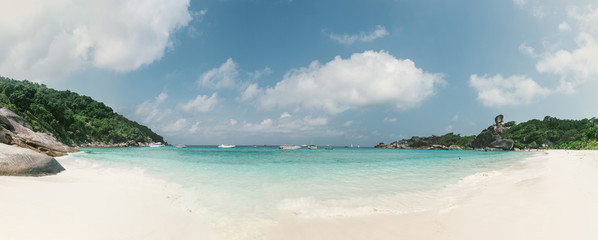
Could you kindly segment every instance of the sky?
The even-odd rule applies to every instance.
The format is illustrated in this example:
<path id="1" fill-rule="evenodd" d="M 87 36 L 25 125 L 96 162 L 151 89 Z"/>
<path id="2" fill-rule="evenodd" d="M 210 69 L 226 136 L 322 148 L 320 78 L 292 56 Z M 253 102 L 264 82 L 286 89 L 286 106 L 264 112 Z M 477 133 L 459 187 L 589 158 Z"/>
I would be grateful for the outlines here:
<path id="1" fill-rule="evenodd" d="M 326 0 L 116 0 L 94 1 L 59 0 L 45 1 L 26 0 L 14 1 L 0 0 L 0 76 L 37 82 L 59 90 L 70 90 L 103 102 L 126 117 L 148 126 L 174 144 L 301 144 L 370 146 L 416 136 L 440 135 L 451 132 L 473 136 L 493 123 L 494 115 L 503 114 L 506 121 L 524 121 L 552 116 L 569 119 L 598 117 L 598 85 L 598 3 L 588 0 L 559 1 L 551 0 L 417 0 L 330 1 Z"/>

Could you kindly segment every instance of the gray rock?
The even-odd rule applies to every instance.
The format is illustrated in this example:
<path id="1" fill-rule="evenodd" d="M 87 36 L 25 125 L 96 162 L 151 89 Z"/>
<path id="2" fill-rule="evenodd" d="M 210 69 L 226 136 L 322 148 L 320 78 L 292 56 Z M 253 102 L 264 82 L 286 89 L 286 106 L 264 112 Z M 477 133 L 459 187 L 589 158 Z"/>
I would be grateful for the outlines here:
<path id="1" fill-rule="evenodd" d="M 448 150 L 463 150 L 462 148 L 457 145 L 450 145 L 448 148 Z"/>
<path id="2" fill-rule="evenodd" d="M 76 150 L 60 142 L 53 136 L 51 134 L 33 131 L 21 117 L 8 109 L 0 106 L 0 123 L 3 128 L 0 132 L 0 142 L 3 143 L 15 145 L 33 150 L 51 156 L 60 156 L 65 155 L 69 152 L 75 152 Z"/>
<path id="3" fill-rule="evenodd" d="M 431 145 L 429 148 L 429 149 L 434 150 L 448 150 L 448 147 L 444 146 L 445 145 L 441 145 L 433 144 L 435 145 Z"/>
<path id="4" fill-rule="evenodd" d="M 510 128 L 503 125 L 504 115 L 499 115 L 495 117 L 495 124 L 482 131 L 471 143 L 472 147 L 480 149 L 481 148 L 485 149 L 500 150 L 512 150 L 515 141 L 508 139 L 502 139 L 502 137 L 506 132 Z"/>
<path id="5" fill-rule="evenodd" d="M 0 143 L 0 175 L 23 176 L 39 176 L 56 174 L 64 170 L 65 170 L 55 159 L 49 156 L 27 149 L 15 146 L 3 144 Z"/>
<path id="6" fill-rule="evenodd" d="M 514 141 L 510 139 L 499 139 L 490 143 L 487 147 L 490 148 L 506 150 L 510 150 L 513 149 L 514 143 Z"/>
<path id="7" fill-rule="evenodd" d="M 377 145 L 373 147 L 375 148 L 388 148 L 388 147 L 384 142 L 381 142 Z"/>

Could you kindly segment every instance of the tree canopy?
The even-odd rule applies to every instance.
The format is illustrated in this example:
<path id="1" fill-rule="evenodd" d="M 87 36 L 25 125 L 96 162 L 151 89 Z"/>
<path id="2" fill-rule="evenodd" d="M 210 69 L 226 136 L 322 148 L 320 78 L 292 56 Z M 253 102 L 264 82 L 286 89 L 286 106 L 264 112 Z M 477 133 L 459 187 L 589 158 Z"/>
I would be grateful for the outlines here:
<path id="1" fill-rule="evenodd" d="M 598 149 L 598 119 L 594 118 L 577 120 L 560 119 L 553 117 L 547 116 L 542 120 L 534 119 L 512 126 L 505 134 L 502 138 L 513 139 L 515 142 L 515 147 L 520 148 L 533 148 L 546 147 L 572 149 Z"/>
<path id="2" fill-rule="evenodd" d="M 42 84 L 33 83 L 26 80 L 21 81 L 0 77 L 0 104 L 23 117 L 26 122 L 35 130 L 51 133 L 60 141 L 68 145 L 96 142 L 102 142 L 112 144 L 131 141 L 147 143 L 152 142 L 164 142 L 163 137 L 155 133 L 151 129 L 114 112 L 112 108 L 87 96 L 80 95 L 70 91 L 60 91 L 49 88 Z"/>

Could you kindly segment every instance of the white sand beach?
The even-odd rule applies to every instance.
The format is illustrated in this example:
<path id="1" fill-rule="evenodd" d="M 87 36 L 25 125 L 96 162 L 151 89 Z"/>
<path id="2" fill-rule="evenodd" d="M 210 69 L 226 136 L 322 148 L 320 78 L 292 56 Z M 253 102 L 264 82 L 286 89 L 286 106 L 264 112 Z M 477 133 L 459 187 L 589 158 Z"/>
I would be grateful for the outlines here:
<path id="1" fill-rule="evenodd" d="M 2 239 L 184 239 L 204 237 L 213 238 L 205 228 L 206 224 L 199 217 L 175 202 L 181 190 L 180 186 L 146 176 L 140 171 L 100 167 L 89 162 L 77 160 L 69 156 L 56 158 L 67 170 L 55 176 L 37 177 L 0 177 L 0 230 Z"/>
<path id="2" fill-rule="evenodd" d="M 450 186 L 438 197 L 464 196 L 449 206 L 432 211 L 399 215 L 375 215 L 364 217 L 349 218 L 345 217 L 322 219 L 290 219 L 278 226 L 271 239 L 594 239 L 598 238 L 598 179 L 598 151 L 572 151 L 552 150 L 547 152 L 541 152 L 518 165 L 500 172 L 480 173 L 465 179 L 455 186 Z"/>
<path id="3" fill-rule="evenodd" d="M 386 214 L 352 217 L 305 218 L 289 217 L 273 224 L 259 225 L 258 234 L 251 235 L 253 239 L 597 239 L 598 232 L 598 151 L 570 151 L 553 150 L 546 152 L 541 152 L 521 163 L 499 172 L 479 173 L 447 188 L 439 194 L 439 201 L 448 203 L 432 211 L 397 215 Z M 110 169 L 67 157 L 58 159 L 68 170 L 55 176 L 39 177 L 0 177 L 0 230 L 2 239 L 230 239 L 211 228 L 214 224 L 206 221 L 202 214 L 185 207 L 178 199 L 184 190 L 180 186 L 150 177 L 140 171 Z"/>

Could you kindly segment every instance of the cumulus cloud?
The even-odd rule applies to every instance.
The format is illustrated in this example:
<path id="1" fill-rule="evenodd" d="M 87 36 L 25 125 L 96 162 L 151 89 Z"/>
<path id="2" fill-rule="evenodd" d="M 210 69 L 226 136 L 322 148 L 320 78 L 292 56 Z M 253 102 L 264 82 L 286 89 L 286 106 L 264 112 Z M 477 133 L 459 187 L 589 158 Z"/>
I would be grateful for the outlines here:
<path id="1" fill-rule="evenodd" d="M 561 76 L 561 83 L 557 90 L 559 90 L 570 93 L 574 92 L 577 85 L 586 81 L 598 78 L 598 8 L 589 6 L 584 8 L 574 7 L 568 8 L 567 13 L 569 19 L 576 24 L 577 36 L 575 40 L 576 46 L 572 49 L 561 49 L 544 54 L 540 59 L 536 65 L 537 71 L 541 73 L 553 73 Z M 559 30 L 572 30 L 568 23 L 564 22 L 559 25 Z"/>
<path id="2" fill-rule="evenodd" d="M 415 66 L 414 62 L 408 59 L 398 59 L 383 51 L 368 51 L 361 53 L 355 53 L 350 58 L 344 59 L 338 56 L 328 63 L 322 64 L 316 61 L 312 62 L 309 67 L 292 70 L 286 73 L 282 80 L 273 87 L 265 89 L 260 89 L 255 85 L 250 85 L 240 97 L 246 101 L 253 100 L 261 107 L 265 108 L 297 106 L 307 109 L 322 110 L 335 114 L 351 109 L 378 106 L 391 106 L 399 110 L 404 110 L 416 107 L 423 101 L 434 94 L 437 86 L 445 83 L 441 74 L 428 73 Z"/>
<path id="3" fill-rule="evenodd" d="M 346 121 L 343 125 L 343 126 L 348 127 L 352 125 L 353 123 L 353 121 L 351 120 Z"/>
<path id="4" fill-rule="evenodd" d="M 250 84 L 241 94 L 237 99 L 239 101 L 244 102 L 248 102 L 254 99 L 263 93 L 263 90 L 259 88 L 258 84 L 254 83 L 255 84 Z"/>
<path id="5" fill-rule="evenodd" d="M 513 2 L 517 5 L 521 7 L 525 6 L 527 4 L 527 0 L 513 0 Z"/>
<path id="6" fill-rule="evenodd" d="M 289 134 L 317 134 L 319 135 L 325 132 L 325 127 L 328 123 L 328 119 L 324 117 L 318 117 L 306 116 L 302 118 L 283 118 L 275 119 L 267 118 L 258 123 L 245 123 L 239 131 L 259 133 L 273 133 L 278 134 L 282 133 Z"/>
<path id="7" fill-rule="evenodd" d="M 383 120 L 383 122 L 390 122 L 388 123 L 396 122 L 397 120 L 397 118 L 395 118 L 385 117 Z"/>
<path id="8" fill-rule="evenodd" d="M 281 119 L 284 118 L 289 118 L 292 116 L 287 112 L 283 112 L 285 113 L 282 113 L 280 117 Z"/>
<path id="9" fill-rule="evenodd" d="M 566 22 L 563 22 L 558 25 L 558 29 L 561 31 L 570 31 L 571 29 L 570 25 Z"/>
<path id="10" fill-rule="evenodd" d="M 139 1 L 134 0 L 78 1 L 73 0 L 51 1 L 22 0 L 4 4 L 0 10 L 0 46 L 0 72 L 8 76 L 36 81 L 48 81 L 60 79 L 77 70 L 88 66 L 117 71 L 131 71 L 160 59 L 167 48 L 171 47 L 171 36 L 176 30 L 186 26 L 192 18 L 188 9 L 190 0 L 161 0 Z"/>
<path id="11" fill-rule="evenodd" d="M 266 76 L 272 74 L 272 71 L 267 65 L 264 69 L 260 70 L 256 70 L 255 72 L 249 73 L 247 74 L 253 79 L 258 79 L 264 76 Z"/>
<path id="12" fill-rule="evenodd" d="M 140 116 L 144 116 L 144 122 L 150 122 L 162 119 L 164 115 L 164 111 L 161 111 L 159 108 L 160 104 L 164 102 L 168 97 L 168 94 L 167 94 L 163 92 L 158 95 L 154 100 L 148 100 L 144 102 L 136 107 L 135 113 Z"/>
<path id="13" fill-rule="evenodd" d="M 544 72 L 553 73 L 576 78 L 586 78 L 592 76 L 598 76 L 598 44 L 594 36 L 584 32 L 583 32 L 578 35 L 577 41 L 577 48 L 570 51 L 561 49 L 554 53 L 547 54 L 542 60 L 537 63 L 536 67 L 539 72 Z"/>
<path id="14" fill-rule="evenodd" d="M 220 66 L 212 69 L 202 74 L 201 75 L 198 80 L 199 87 L 205 87 L 215 89 L 228 88 L 235 87 L 235 81 L 238 76 L 238 72 L 236 63 L 230 58 Z"/>
<path id="15" fill-rule="evenodd" d="M 179 104 L 179 108 L 187 112 L 208 112 L 212 110 L 217 104 L 218 102 L 217 93 L 213 93 L 209 98 L 207 95 L 198 95 L 195 99 L 191 100 L 184 104 Z"/>
<path id="16" fill-rule="evenodd" d="M 530 46 L 525 43 L 523 43 L 519 46 L 519 50 L 522 54 L 523 53 L 532 57 L 534 57 L 536 56 L 534 48 Z"/>
<path id="17" fill-rule="evenodd" d="M 484 106 L 491 107 L 499 107 L 512 105 L 531 104 L 536 98 L 544 96 L 550 93 L 549 90 L 540 86 L 532 79 L 523 75 L 517 75 L 506 78 L 503 78 L 501 74 L 491 77 L 485 76 L 478 76 L 474 74 L 470 76 L 470 86 L 474 88 L 478 93 L 477 98 L 482 102 Z"/>
<path id="18" fill-rule="evenodd" d="M 360 32 L 359 34 L 355 34 L 351 35 L 347 34 L 339 34 L 329 33 L 328 36 L 333 40 L 337 41 L 338 43 L 350 45 L 356 42 L 370 42 L 376 39 L 381 38 L 389 34 L 386 29 L 386 28 L 380 25 L 377 25 L 373 31 L 369 33 Z"/>
<path id="19" fill-rule="evenodd" d="M 183 118 L 182 119 L 178 119 L 178 120 L 163 127 L 162 130 L 168 132 L 177 132 L 187 128 L 187 119 Z"/>
<path id="20" fill-rule="evenodd" d="M 196 122 L 190 127 L 189 132 L 189 133 L 194 134 L 200 131 L 201 130 L 200 127 L 200 122 Z"/>

